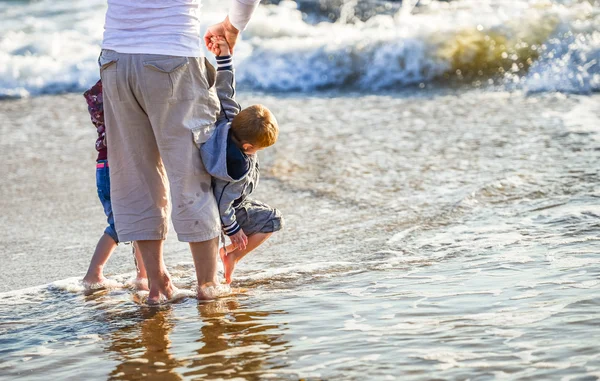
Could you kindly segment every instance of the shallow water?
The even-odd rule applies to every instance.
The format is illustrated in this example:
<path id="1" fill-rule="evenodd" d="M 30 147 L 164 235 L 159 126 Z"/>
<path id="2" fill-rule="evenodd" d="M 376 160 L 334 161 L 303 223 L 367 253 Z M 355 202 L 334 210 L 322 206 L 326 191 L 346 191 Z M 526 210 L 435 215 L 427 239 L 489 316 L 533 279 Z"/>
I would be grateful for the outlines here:
<path id="1" fill-rule="evenodd" d="M 263 180 L 255 196 L 281 209 L 286 218 L 286 227 L 238 267 L 231 294 L 203 304 L 189 298 L 157 309 L 140 306 L 138 295 L 125 288 L 85 295 L 77 281 L 86 268 L 96 239 L 103 229 L 102 212 L 94 194 L 93 135 L 80 95 L 44 97 L 0 103 L 0 169 L 1 247 L 0 304 L 0 378 L 55 379 L 319 379 L 594 380 L 600 378 L 600 301 L 599 216 L 600 96 L 526 95 L 515 93 L 441 90 L 409 95 L 329 95 L 306 97 L 241 94 L 241 104 L 264 103 L 274 111 L 283 129 L 278 144 L 261 155 Z M 186 247 L 171 240 L 167 243 L 167 262 L 180 288 L 193 289 L 193 270 Z M 126 283 L 133 269 L 128 248 L 122 246 L 109 262 L 107 273 Z"/>

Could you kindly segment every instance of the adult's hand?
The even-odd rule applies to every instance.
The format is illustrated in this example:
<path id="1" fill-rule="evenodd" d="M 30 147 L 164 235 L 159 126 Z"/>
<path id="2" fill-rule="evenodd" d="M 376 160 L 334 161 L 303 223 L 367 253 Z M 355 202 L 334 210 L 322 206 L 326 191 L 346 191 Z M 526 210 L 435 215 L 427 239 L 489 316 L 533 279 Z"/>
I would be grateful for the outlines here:
<path id="1" fill-rule="evenodd" d="M 229 20 L 229 17 L 227 16 L 224 21 L 213 25 L 208 28 L 204 36 L 204 40 L 207 47 L 210 51 L 213 47 L 212 38 L 220 36 L 224 37 L 228 44 L 232 54 L 239 34 L 239 30 L 233 26 Z"/>

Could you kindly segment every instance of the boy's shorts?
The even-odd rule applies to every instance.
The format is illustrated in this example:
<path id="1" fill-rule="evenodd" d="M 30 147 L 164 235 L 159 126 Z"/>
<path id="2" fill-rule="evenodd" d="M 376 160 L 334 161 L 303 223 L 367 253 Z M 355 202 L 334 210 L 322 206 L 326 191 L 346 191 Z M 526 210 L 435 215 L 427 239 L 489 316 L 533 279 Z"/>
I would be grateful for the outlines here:
<path id="1" fill-rule="evenodd" d="M 119 243 L 118 235 L 115 228 L 110 195 L 110 179 L 109 168 L 107 160 L 98 160 L 96 167 L 96 180 L 98 196 L 103 206 L 107 219 L 108 225 L 104 232 L 104 233 L 109 235 L 116 243 Z"/>
<path id="2" fill-rule="evenodd" d="M 235 207 L 235 213 L 237 222 L 247 236 L 259 233 L 270 233 L 278 231 L 283 227 L 284 223 L 281 213 L 276 209 L 256 200 L 246 199 L 239 205 Z"/>

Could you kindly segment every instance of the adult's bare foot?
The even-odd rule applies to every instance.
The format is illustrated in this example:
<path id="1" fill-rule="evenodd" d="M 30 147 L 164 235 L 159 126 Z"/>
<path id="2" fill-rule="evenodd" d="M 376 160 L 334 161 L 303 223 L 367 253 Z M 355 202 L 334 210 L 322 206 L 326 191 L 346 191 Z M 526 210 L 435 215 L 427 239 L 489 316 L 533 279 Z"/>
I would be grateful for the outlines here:
<path id="1" fill-rule="evenodd" d="M 217 285 L 217 284 L 210 282 L 202 285 L 198 285 L 197 290 L 197 298 L 200 300 L 212 300 L 216 298 L 215 293 L 215 289 Z"/>
<path id="2" fill-rule="evenodd" d="M 206 241 L 190 243 L 190 248 L 192 252 L 196 274 L 196 278 L 198 286 L 196 291 L 197 293 L 197 297 L 201 300 L 207 300 L 216 298 L 218 281 L 217 272 L 219 254 L 219 240 L 217 236 L 216 238 Z"/>
<path id="3" fill-rule="evenodd" d="M 147 300 L 147 304 L 152 305 L 160 304 L 164 300 L 160 300 L 163 296 L 166 300 L 170 300 L 173 296 L 177 289 L 173 285 L 169 274 L 164 272 L 157 281 L 149 280 L 149 294 Z"/>
<path id="4" fill-rule="evenodd" d="M 221 296 L 231 293 L 231 289 L 228 285 L 219 284 L 215 282 L 209 282 L 197 287 L 197 296 L 198 300 L 213 300 Z"/>
<path id="5" fill-rule="evenodd" d="M 148 283 L 148 279 L 143 277 L 136 277 L 134 281 L 133 282 L 133 286 L 136 290 L 141 291 L 149 291 Z"/>

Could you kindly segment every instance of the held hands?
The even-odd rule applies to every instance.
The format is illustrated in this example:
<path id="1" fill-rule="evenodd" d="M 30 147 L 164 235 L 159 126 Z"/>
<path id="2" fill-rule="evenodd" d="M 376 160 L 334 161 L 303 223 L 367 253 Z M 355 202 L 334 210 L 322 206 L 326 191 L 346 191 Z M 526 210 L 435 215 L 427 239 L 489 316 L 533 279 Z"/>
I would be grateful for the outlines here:
<path id="1" fill-rule="evenodd" d="M 245 249 L 248 242 L 248 239 L 244 232 L 240 229 L 238 232 L 230 236 L 229 237 L 233 246 L 237 249 L 239 250 L 243 250 Z"/>
<path id="2" fill-rule="evenodd" d="M 239 34 L 239 30 L 233 26 L 230 22 L 228 17 L 226 17 L 225 20 L 220 23 L 210 26 L 207 30 L 204 36 L 204 40 L 207 47 L 212 53 L 215 42 L 212 41 L 214 37 L 221 37 L 225 39 L 232 53 L 237 40 Z"/>
<path id="3" fill-rule="evenodd" d="M 211 47 L 208 49 L 216 56 L 227 56 L 231 54 L 230 52 L 229 45 L 228 46 L 226 39 L 221 36 L 211 37 Z"/>

